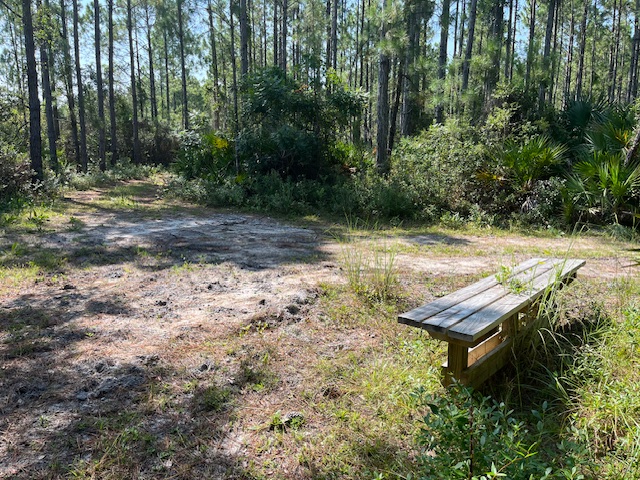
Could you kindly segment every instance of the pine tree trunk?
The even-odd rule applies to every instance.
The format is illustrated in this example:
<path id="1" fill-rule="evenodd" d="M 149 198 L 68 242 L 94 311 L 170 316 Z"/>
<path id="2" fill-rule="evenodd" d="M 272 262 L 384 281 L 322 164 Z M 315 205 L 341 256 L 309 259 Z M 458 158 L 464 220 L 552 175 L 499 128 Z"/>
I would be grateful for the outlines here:
<path id="1" fill-rule="evenodd" d="M 567 50 L 567 57 L 565 77 L 565 83 L 563 91 L 563 106 L 566 107 L 571 99 L 571 87 L 572 69 L 573 55 L 574 45 L 575 23 L 575 17 L 573 8 L 573 4 L 571 4 L 572 9 L 571 14 L 570 29 L 569 38 L 569 42 Z"/>
<path id="2" fill-rule="evenodd" d="M 278 0 L 274 0 L 273 11 L 273 66 L 279 66 L 279 62 L 278 33 Z M 233 29 L 233 26 L 230 27 Z"/>
<path id="3" fill-rule="evenodd" d="M 21 53 L 22 49 L 18 44 L 18 39 L 16 38 L 18 34 L 12 22 L 8 22 L 12 48 L 14 66 L 16 74 L 14 79 L 17 83 L 18 89 L 18 97 L 20 104 L 20 110 L 22 114 L 24 126 L 28 121 L 24 100 L 27 95 L 24 88 L 22 74 L 21 74 L 24 70 L 20 61 L 22 57 Z"/>
<path id="4" fill-rule="evenodd" d="M 634 18 L 634 33 L 632 43 L 631 56 L 629 72 L 629 85 L 627 91 L 627 102 L 630 103 L 635 100 L 637 96 L 638 78 L 638 68 L 640 48 L 640 0 L 635 0 Z"/>
<path id="5" fill-rule="evenodd" d="M 282 13 L 281 17 L 282 25 L 281 29 L 280 52 L 280 67 L 286 74 L 287 68 L 287 62 L 288 56 L 287 52 L 288 20 L 288 0 L 282 0 Z"/>
<path id="6" fill-rule="evenodd" d="M 409 136 L 412 132 L 412 116 L 414 104 L 414 86 L 417 81 L 413 72 L 413 67 L 417 52 L 417 46 L 419 39 L 419 24 L 422 14 L 421 5 L 418 5 L 416 11 L 410 10 L 408 17 L 408 42 L 405 54 L 404 63 L 404 73 L 405 77 L 402 83 L 402 99 L 401 118 L 400 123 L 402 136 Z"/>
<path id="7" fill-rule="evenodd" d="M 146 35 L 148 54 L 149 76 L 150 97 L 151 109 L 151 116 L 154 123 L 157 123 L 158 115 L 157 99 L 156 94 L 155 75 L 153 57 L 153 53 L 151 33 L 152 27 L 150 21 L 149 8 L 149 4 L 145 4 Z"/>
<path id="8" fill-rule="evenodd" d="M 178 27 L 178 34 L 180 54 L 181 75 L 182 93 L 182 123 L 185 130 L 189 129 L 188 105 L 187 92 L 186 60 L 185 57 L 184 32 L 183 15 L 182 8 L 183 0 L 178 0 L 177 5 Z"/>
<path id="9" fill-rule="evenodd" d="M 396 85 L 394 102 L 391 109 L 389 139 L 388 151 L 390 156 L 393 149 L 396 135 L 397 123 L 397 119 L 399 108 L 402 89 L 403 88 L 404 78 L 403 67 L 402 62 L 396 62 Z"/>
<path id="10" fill-rule="evenodd" d="M 133 42 L 133 35 L 132 12 L 131 0 L 127 0 L 126 4 L 127 8 L 127 25 L 130 61 L 130 82 L 132 101 L 132 112 L 133 160 L 134 164 L 141 164 L 141 158 L 139 136 L 138 107 L 137 100 L 137 93 L 135 67 L 135 54 Z"/>
<path id="11" fill-rule="evenodd" d="M 514 39 L 512 35 L 513 33 L 512 29 L 514 18 L 514 0 L 509 0 L 509 13 L 507 29 L 507 34 L 505 54 L 504 76 L 506 80 L 511 80 L 511 74 L 510 67 L 511 63 L 512 45 Z M 515 20 L 517 21 L 517 17 Z"/>
<path id="12" fill-rule="evenodd" d="M 163 38 L 164 58 L 165 80 L 166 111 L 166 120 L 170 121 L 171 112 L 170 103 L 170 87 L 169 64 L 168 41 L 167 37 L 167 33 L 166 29 L 163 29 Z"/>
<path id="13" fill-rule="evenodd" d="M 73 12 L 74 49 L 75 59 L 76 81 L 78 92 L 78 113 L 80 140 L 80 158 L 81 162 L 80 166 L 83 172 L 87 172 L 88 162 L 86 128 L 85 113 L 84 96 L 79 47 L 79 23 L 78 0 L 72 0 Z"/>
<path id="14" fill-rule="evenodd" d="M 99 0 L 94 0 L 94 18 L 95 40 L 96 74 L 96 82 L 98 109 L 98 152 L 99 166 L 102 172 L 106 170 L 106 137 L 105 126 L 104 103 L 104 97 L 101 58 L 101 40 L 100 17 L 100 7 Z"/>
<path id="15" fill-rule="evenodd" d="M 231 39 L 230 48 L 231 59 L 232 69 L 232 76 L 233 84 L 232 88 L 233 92 L 234 118 L 234 132 L 238 132 L 238 99 L 237 92 L 238 94 L 237 77 L 236 55 L 235 44 L 235 32 L 233 14 L 233 0 L 230 0 L 230 35 Z"/>
<path id="16" fill-rule="evenodd" d="M 383 175 L 389 172 L 388 138 L 389 134 L 389 100 L 388 96 L 389 84 L 390 62 L 389 56 L 383 48 L 379 56 L 377 108 L 377 144 L 376 161 L 378 172 Z M 391 0 L 385 0 L 383 7 L 383 19 L 380 32 L 380 38 L 382 42 L 385 39 L 387 31 L 386 17 L 384 18 L 385 12 L 388 8 L 386 4 Z"/>
<path id="17" fill-rule="evenodd" d="M 247 0 L 240 0 L 240 13 L 239 17 L 240 37 L 241 77 L 247 76 L 249 69 L 248 45 L 249 37 L 249 31 L 247 9 Z"/>
<path id="18" fill-rule="evenodd" d="M 585 56 L 587 37 L 587 25 L 588 17 L 589 3 L 585 1 L 584 6 L 583 15 L 580 28 L 580 42 L 577 73 L 576 76 L 576 97 L 579 101 L 582 97 L 583 79 L 583 72 L 585 64 Z"/>
<path id="19" fill-rule="evenodd" d="M 338 0 L 332 0 L 331 13 L 331 60 L 330 67 L 337 71 L 337 41 L 338 7 Z"/>
<path id="20" fill-rule="evenodd" d="M 50 165 L 53 171 L 57 174 L 59 170 L 56 141 L 56 130 L 54 116 L 54 104 L 50 78 L 50 58 L 48 49 L 51 38 L 45 38 L 40 45 L 41 69 L 43 97 L 45 101 L 45 108 Z M 45 2 L 48 12 L 48 2 Z M 38 1 L 38 7 L 40 6 Z"/>
<path id="21" fill-rule="evenodd" d="M 491 30 L 489 35 L 493 42 L 488 42 L 491 61 L 491 65 L 487 72 L 485 87 L 485 102 L 488 102 L 499 80 L 503 33 L 504 17 L 504 9 L 503 0 L 496 1 L 492 12 L 491 25 Z"/>
<path id="22" fill-rule="evenodd" d="M 440 99 L 435 111 L 435 122 L 439 124 L 443 123 L 444 111 L 444 82 L 446 74 L 448 40 L 450 13 L 450 0 L 443 0 L 442 5 L 442 12 L 440 20 L 440 24 L 441 28 L 440 33 L 440 40 L 438 66 L 439 94 Z"/>
<path id="23" fill-rule="evenodd" d="M 529 29 L 529 36 L 527 50 L 527 56 L 525 76 L 525 88 L 529 89 L 531 81 L 531 71 L 533 66 L 535 51 L 534 52 L 535 44 L 535 32 L 536 6 L 536 0 L 531 0 L 531 5 Z"/>
<path id="24" fill-rule="evenodd" d="M 117 161 L 117 131 L 116 124 L 115 101 L 114 72 L 114 29 L 113 16 L 114 0 L 107 0 L 108 12 L 108 61 L 109 65 L 108 82 L 109 107 L 110 121 L 110 145 L 111 157 L 110 162 L 112 166 L 115 166 Z"/>
<path id="25" fill-rule="evenodd" d="M 64 71 L 65 83 L 67 98 L 71 128 L 72 143 L 74 147 L 74 155 L 76 166 L 81 164 L 80 148 L 78 131 L 78 127 L 75 108 L 75 96 L 73 90 L 73 85 L 70 46 L 68 32 L 66 17 L 66 8 L 64 0 L 60 0 L 60 9 L 62 33 L 63 39 Z"/>
<path id="26" fill-rule="evenodd" d="M 597 36 L 595 33 L 595 27 L 594 32 L 591 53 L 591 64 L 590 79 L 589 96 L 592 97 L 593 95 L 593 89 L 595 81 L 595 67 L 594 69 L 595 64 L 596 54 Z M 593 15 L 594 23 L 597 16 L 597 4 L 598 0 L 594 0 L 593 7 Z"/>
<path id="27" fill-rule="evenodd" d="M 213 87 L 214 104 L 213 108 L 214 128 L 217 132 L 221 128 L 220 121 L 220 91 L 219 80 L 218 63 L 215 33 L 215 27 L 213 15 L 213 8 L 210 0 L 207 8 L 208 12 L 210 40 L 212 73 L 214 86 Z"/>
<path id="28" fill-rule="evenodd" d="M 32 10 L 31 5 L 31 0 L 22 0 L 22 20 L 25 43 L 25 52 L 27 67 L 27 83 L 29 99 L 29 138 L 30 158 L 31 168 L 35 173 L 34 180 L 43 180 L 43 166 L 42 157 L 40 103 L 38 92 L 38 85 L 36 63 Z"/>
<path id="29" fill-rule="evenodd" d="M 543 77 L 540 83 L 539 90 L 539 95 L 538 99 L 539 103 L 539 108 L 542 109 L 546 100 L 546 97 L 550 81 L 549 70 L 551 66 L 550 58 L 553 29 L 555 19 L 556 7 L 556 0 L 550 0 L 548 10 L 543 57 Z"/>
<path id="30" fill-rule="evenodd" d="M 473 51 L 473 44 L 474 40 L 476 19 L 477 7 L 477 0 L 471 0 L 469 16 L 468 36 L 463 67 L 462 92 L 465 92 L 468 88 L 470 69 L 470 63 Z"/>

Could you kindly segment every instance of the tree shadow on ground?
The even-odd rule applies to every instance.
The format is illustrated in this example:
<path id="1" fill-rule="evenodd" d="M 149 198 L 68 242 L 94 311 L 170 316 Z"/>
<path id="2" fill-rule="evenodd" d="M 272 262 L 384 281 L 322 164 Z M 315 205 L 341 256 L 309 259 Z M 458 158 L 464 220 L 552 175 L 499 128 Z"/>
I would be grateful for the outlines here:
<path id="1" fill-rule="evenodd" d="M 138 355 L 133 361 L 123 362 L 114 357 L 94 357 L 78 361 L 79 354 L 94 340 L 92 330 L 65 325 L 57 309 L 31 308 L 0 311 L 0 357 L 2 361 L 0 372 L 1 395 L 0 404 L 0 477 L 21 479 L 78 477 L 83 478 L 251 478 L 243 471 L 238 452 L 226 447 L 229 434 L 228 421 L 233 416 L 239 390 L 222 386 L 224 381 L 216 366 L 205 363 L 189 374 L 194 380 L 187 386 L 171 384 L 176 375 L 187 376 L 155 355 Z"/>

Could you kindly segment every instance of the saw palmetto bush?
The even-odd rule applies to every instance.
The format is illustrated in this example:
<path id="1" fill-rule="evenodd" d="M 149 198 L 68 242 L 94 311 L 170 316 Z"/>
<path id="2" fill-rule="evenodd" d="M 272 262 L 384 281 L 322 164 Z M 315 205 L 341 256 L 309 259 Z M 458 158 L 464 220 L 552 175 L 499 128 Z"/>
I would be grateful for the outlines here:
<path id="1" fill-rule="evenodd" d="M 640 159 L 634 159 L 627 164 L 624 152 L 612 153 L 597 151 L 590 156 L 574 165 L 573 171 L 568 178 L 564 195 L 566 214 L 571 219 L 577 220 L 622 223 L 634 219 L 638 209 L 638 193 L 640 189 Z"/>

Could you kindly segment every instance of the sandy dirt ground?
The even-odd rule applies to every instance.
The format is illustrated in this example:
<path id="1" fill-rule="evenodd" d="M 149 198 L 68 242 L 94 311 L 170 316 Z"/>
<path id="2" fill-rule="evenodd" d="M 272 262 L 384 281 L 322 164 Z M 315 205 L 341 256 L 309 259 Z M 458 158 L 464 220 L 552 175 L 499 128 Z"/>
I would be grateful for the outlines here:
<path id="1" fill-rule="evenodd" d="M 323 314 L 316 302 L 322 285 L 346 282 L 340 259 L 343 246 L 323 227 L 297 227 L 263 216 L 202 210 L 195 212 L 181 211 L 151 215 L 114 209 L 78 210 L 103 192 L 77 192 L 66 198 L 76 228 L 53 227 L 41 233 L 5 232 L 0 249 L 6 251 L 16 244 L 44 260 L 57 260 L 60 266 L 33 280 L 0 290 L 0 478 L 51 478 L 75 465 L 78 471 L 97 461 L 95 452 L 107 448 L 98 444 L 102 429 L 115 428 L 110 422 L 101 427 L 100 418 L 112 419 L 128 412 L 139 415 L 146 434 L 155 436 L 154 444 L 178 429 L 188 436 L 204 426 L 192 420 L 198 404 L 198 391 L 180 385 L 182 394 L 163 394 L 175 381 L 226 385 L 236 393 L 248 383 L 246 365 L 269 351 L 242 339 L 242 333 L 277 326 L 282 350 L 274 354 L 279 383 L 268 395 L 246 390 L 244 407 L 231 422 L 225 412 L 209 418 L 208 429 L 216 429 L 214 444 L 204 452 L 188 452 L 192 459 L 191 474 L 200 471 L 204 478 L 245 478 L 238 468 L 244 468 L 253 453 L 248 445 L 254 427 L 275 409 L 261 407 L 276 402 L 285 414 L 302 407 L 295 386 L 310 381 L 306 364 L 312 356 L 326 357 L 337 348 L 349 348 L 349 342 L 367 343 L 367 338 L 341 338 L 338 334 L 313 337 Z M 462 235 L 388 236 L 383 243 L 397 249 L 398 268 L 408 277 L 415 273 L 431 277 L 488 273 L 498 265 L 524 258 L 528 248 L 540 253 L 565 251 L 573 241 L 561 238 L 498 237 Z M 589 260 L 581 275 L 606 279 L 631 271 L 631 255 L 614 254 Z M 139 478 L 180 477 L 174 456 L 149 455 L 149 462 L 140 466 Z M 280 474 L 287 478 L 308 477 L 294 459 L 280 459 Z M 598 240 L 586 238 L 572 244 L 578 256 L 602 248 Z"/>

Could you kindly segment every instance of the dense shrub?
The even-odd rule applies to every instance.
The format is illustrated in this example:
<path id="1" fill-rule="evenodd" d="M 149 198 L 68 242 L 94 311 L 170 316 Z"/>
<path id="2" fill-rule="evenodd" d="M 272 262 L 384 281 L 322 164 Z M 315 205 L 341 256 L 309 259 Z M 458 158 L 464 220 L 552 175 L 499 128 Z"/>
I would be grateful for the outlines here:
<path id="1" fill-rule="evenodd" d="M 350 120 L 361 110 L 361 98 L 339 85 L 333 85 L 330 93 L 319 86 L 313 87 L 301 84 L 276 67 L 252 74 L 244 82 L 241 90 L 243 109 L 243 127 L 238 136 L 236 146 L 239 159 L 249 175 L 264 175 L 274 171 L 283 178 L 290 177 L 294 179 L 309 178 L 315 179 L 335 174 L 342 158 L 333 148 L 340 132 L 346 128 Z"/>
<path id="2" fill-rule="evenodd" d="M 21 197 L 31 191 L 33 187 L 31 183 L 32 173 L 29 163 L 25 155 L 21 155 L 5 146 L 0 145 L 0 205 L 5 204 L 14 198 Z"/>
<path id="3" fill-rule="evenodd" d="M 449 210 L 465 212 L 482 197 L 477 174 L 484 164 L 484 147 L 473 139 L 471 129 L 452 126 L 434 126 L 415 137 L 402 139 L 393 155 L 390 182 L 393 187 L 393 192 L 387 192 L 387 211 L 394 209 L 419 217 L 435 210 Z M 397 202 L 398 207 L 392 207 Z"/>
<path id="4" fill-rule="evenodd" d="M 172 165 L 174 171 L 187 179 L 199 178 L 211 181 L 223 181 L 232 170 L 233 164 L 233 145 L 223 137 L 210 132 L 203 135 L 193 131 L 187 131 L 182 134 L 181 145 L 176 161 Z"/>
<path id="5" fill-rule="evenodd" d="M 429 410 L 422 423 L 418 441 L 423 447 L 424 454 L 420 457 L 421 465 L 420 479 L 441 480 L 462 479 L 487 480 L 493 478 L 506 478 L 515 480 L 542 479 L 584 479 L 582 472 L 589 467 L 583 446 L 569 438 L 555 444 L 549 441 L 556 436 L 553 426 L 554 422 L 547 419 L 548 404 L 544 402 L 540 409 L 531 411 L 529 415 L 519 418 L 505 404 L 462 387 L 457 386 L 441 396 L 419 392 L 417 397 L 427 405 Z"/>

